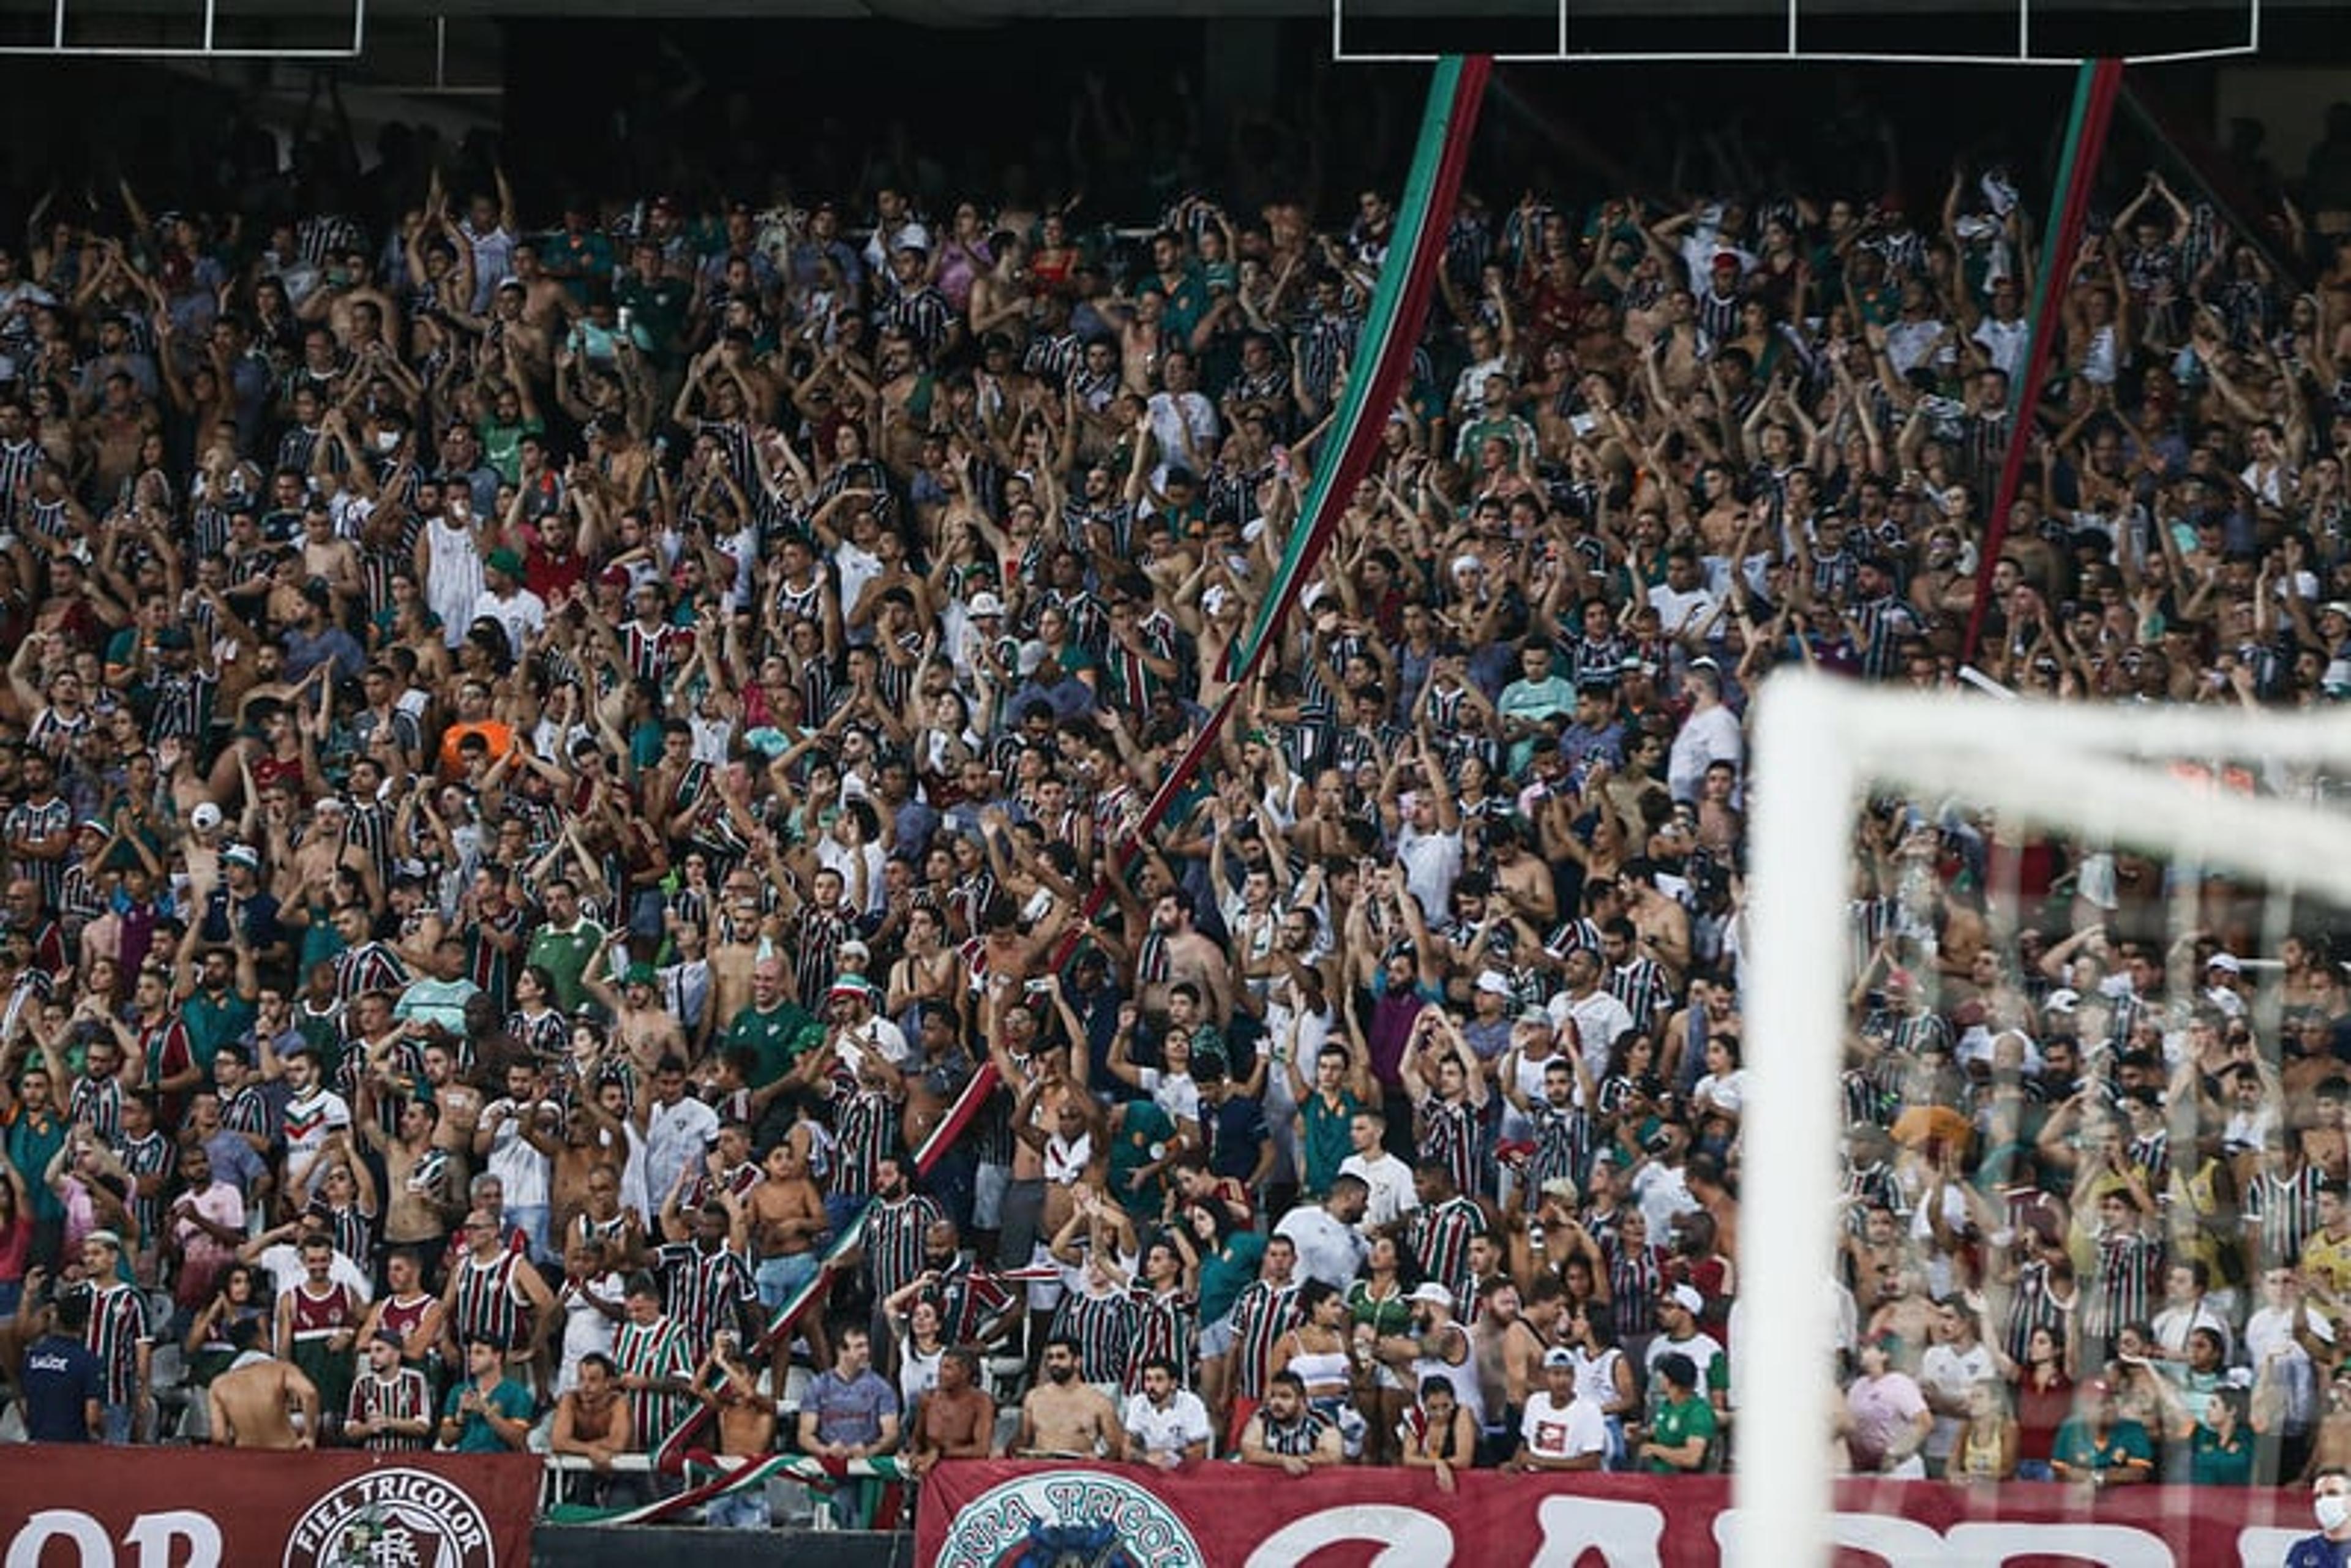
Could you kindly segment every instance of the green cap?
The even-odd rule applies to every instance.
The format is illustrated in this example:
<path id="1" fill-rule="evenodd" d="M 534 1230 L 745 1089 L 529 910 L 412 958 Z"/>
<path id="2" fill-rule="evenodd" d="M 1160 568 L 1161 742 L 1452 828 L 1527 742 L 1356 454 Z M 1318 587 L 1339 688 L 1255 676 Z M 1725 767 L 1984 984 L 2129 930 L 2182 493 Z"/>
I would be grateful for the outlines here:
<path id="1" fill-rule="evenodd" d="M 650 987 L 656 983 L 656 972 L 653 966 L 647 962 L 638 961 L 629 965 L 623 975 L 623 984 L 632 986 L 642 985 Z"/>
<path id="2" fill-rule="evenodd" d="M 499 549 L 491 552 L 486 559 L 485 565 L 511 578 L 519 579 L 523 574 L 523 563 L 520 556 L 510 549 Z"/>

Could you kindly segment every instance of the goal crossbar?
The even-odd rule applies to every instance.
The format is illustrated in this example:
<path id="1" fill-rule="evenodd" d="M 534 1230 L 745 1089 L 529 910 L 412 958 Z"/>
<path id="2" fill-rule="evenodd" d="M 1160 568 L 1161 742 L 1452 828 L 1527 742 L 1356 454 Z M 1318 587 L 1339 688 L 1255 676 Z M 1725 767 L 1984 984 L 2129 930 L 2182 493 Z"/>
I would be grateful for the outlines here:
<path id="1" fill-rule="evenodd" d="M 2080 56 L 2043 52 L 2036 47 L 2033 32 L 2034 0 L 2013 0 L 2015 39 L 2013 49 L 1953 53 L 1817 50 L 1803 47 L 1806 0 L 1785 0 L 1782 11 L 1759 15 L 1757 20 L 1784 22 L 1782 40 L 1775 47 L 1711 51 L 1576 51 L 1573 26 L 1575 0 L 1555 0 L 1555 36 L 1552 49 L 1495 54 L 1497 62 L 1607 65 L 1783 63 L 1801 62 L 1953 67 L 1978 65 L 2078 68 Z M 2243 37 L 2210 46 L 2116 57 L 2127 65 L 2150 65 L 2245 57 L 2261 52 L 2262 0 L 2244 0 Z M 1426 64 L 1443 57 L 1443 51 L 1351 51 L 1346 45 L 1349 0 L 1330 0 L 1332 58 L 1340 64 Z M 1367 21 L 1388 19 L 1367 15 L 1356 19 Z"/>

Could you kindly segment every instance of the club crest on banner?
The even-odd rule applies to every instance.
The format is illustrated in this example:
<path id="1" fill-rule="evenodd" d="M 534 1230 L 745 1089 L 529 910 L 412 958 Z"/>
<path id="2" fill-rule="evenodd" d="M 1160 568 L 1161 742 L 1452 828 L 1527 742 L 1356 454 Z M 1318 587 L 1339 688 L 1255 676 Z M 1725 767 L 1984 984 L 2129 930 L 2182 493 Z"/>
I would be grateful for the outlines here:
<path id="1" fill-rule="evenodd" d="M 935 1561 L 936 1568 L 1205 1568 L 1207 1559 L 1183 1520 L 1146 1489 L 1117 1475 L 1089 1469 L 1019 1477 L 994 1487 L 957 1510 Z"/>
<path id="2" fill-rule="evenodd" d="M 309 1505 L 288 1534 L 282 1568 L 497 1568 L 497 1554 L 488 1519 L 463 1488 L 420 1469 L 394 1468 L 368 1472 L 336 1486 Z"/>

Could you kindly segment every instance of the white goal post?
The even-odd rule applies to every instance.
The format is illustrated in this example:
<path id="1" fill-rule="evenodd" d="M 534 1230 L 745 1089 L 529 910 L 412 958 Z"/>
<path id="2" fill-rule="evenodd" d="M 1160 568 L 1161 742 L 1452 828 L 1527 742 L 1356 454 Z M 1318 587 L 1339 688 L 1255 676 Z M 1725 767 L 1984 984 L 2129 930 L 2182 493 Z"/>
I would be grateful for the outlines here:
<path id="1" fill-rule="evenodd" d="M 2150 764 L 2179 758 L 2240 758 L 2278 768 L 2351 767 L 2351 707 L 2310 715 L 2239 709 L 2001 703 L 1969 695 L 1903 693 L 1790 671 L 1765 682 L 1757 699 L 1748 930 L 1747 1064 L 1752 1070 L 1742 1172 L 1744 1344 L 1774 1347 L 1740 1367 L 1735 1473 L 1738 1539 L 1770 1544 L 1724 1560 L 1812 1568 L 1829 1561 L 1832 1355 L 1820 1291 L 1833 1264 L 1839 1193 L 1834 1166 L 1849 982 L 1847 917 L 1855 817 L 1866 791 L 1885 784 L 1992 810 L 2003 820 L 2137 848 L 2351 906 L 2351 817 L 2287 798 L 2239 796 L 2198 787 Z"/>

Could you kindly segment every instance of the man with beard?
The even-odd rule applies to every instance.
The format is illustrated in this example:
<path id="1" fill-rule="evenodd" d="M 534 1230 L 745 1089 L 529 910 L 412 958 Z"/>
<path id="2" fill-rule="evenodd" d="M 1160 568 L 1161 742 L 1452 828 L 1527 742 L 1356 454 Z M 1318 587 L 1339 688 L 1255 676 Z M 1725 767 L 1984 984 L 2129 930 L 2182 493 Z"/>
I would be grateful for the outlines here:
<path id="1" fill-rule="evenodd" d="M 868 1284 L 875 1302 L 887 1301 L 929 1267 L 925 1239 L 930 1228 L 946 1218 L 934 1199 L 914 1190 L 910 1177 L 911 1157 L 888 1152 L 876 1162 L 873 1200 L 867 1209 L 862 1246 Z"/>
<path id="2" fill-rule="evenodd" d="M 1221 1028 L 1232 1014 L 1232 967 L 1221 947 L 1196 928 L 1190 896 L 1179 888 L 1164 893 L 1153 907 L 1150 926 L 1136 958 L 1141 1006 L 1147 1019 L 1164 1019 L 1169 1011 L 1171 993 L 1177 983 L 1190 981 L 1206 1005 L 1209 1022 Z"/>
<path id="3" fill-rule="evenodd" d="M 1117 1410 L 1106 1396 L 1078 1379 L 1079 1346 L 1068 1338 L 1056 1338 L 1046 1343 L 1042 1362 L 1043 1379 L 1033 1385 L 1022 1401 L 1019 1424 L 1006 1456 L 1013 1458 L 1124 1460 L 1127 1447 Z"/>

